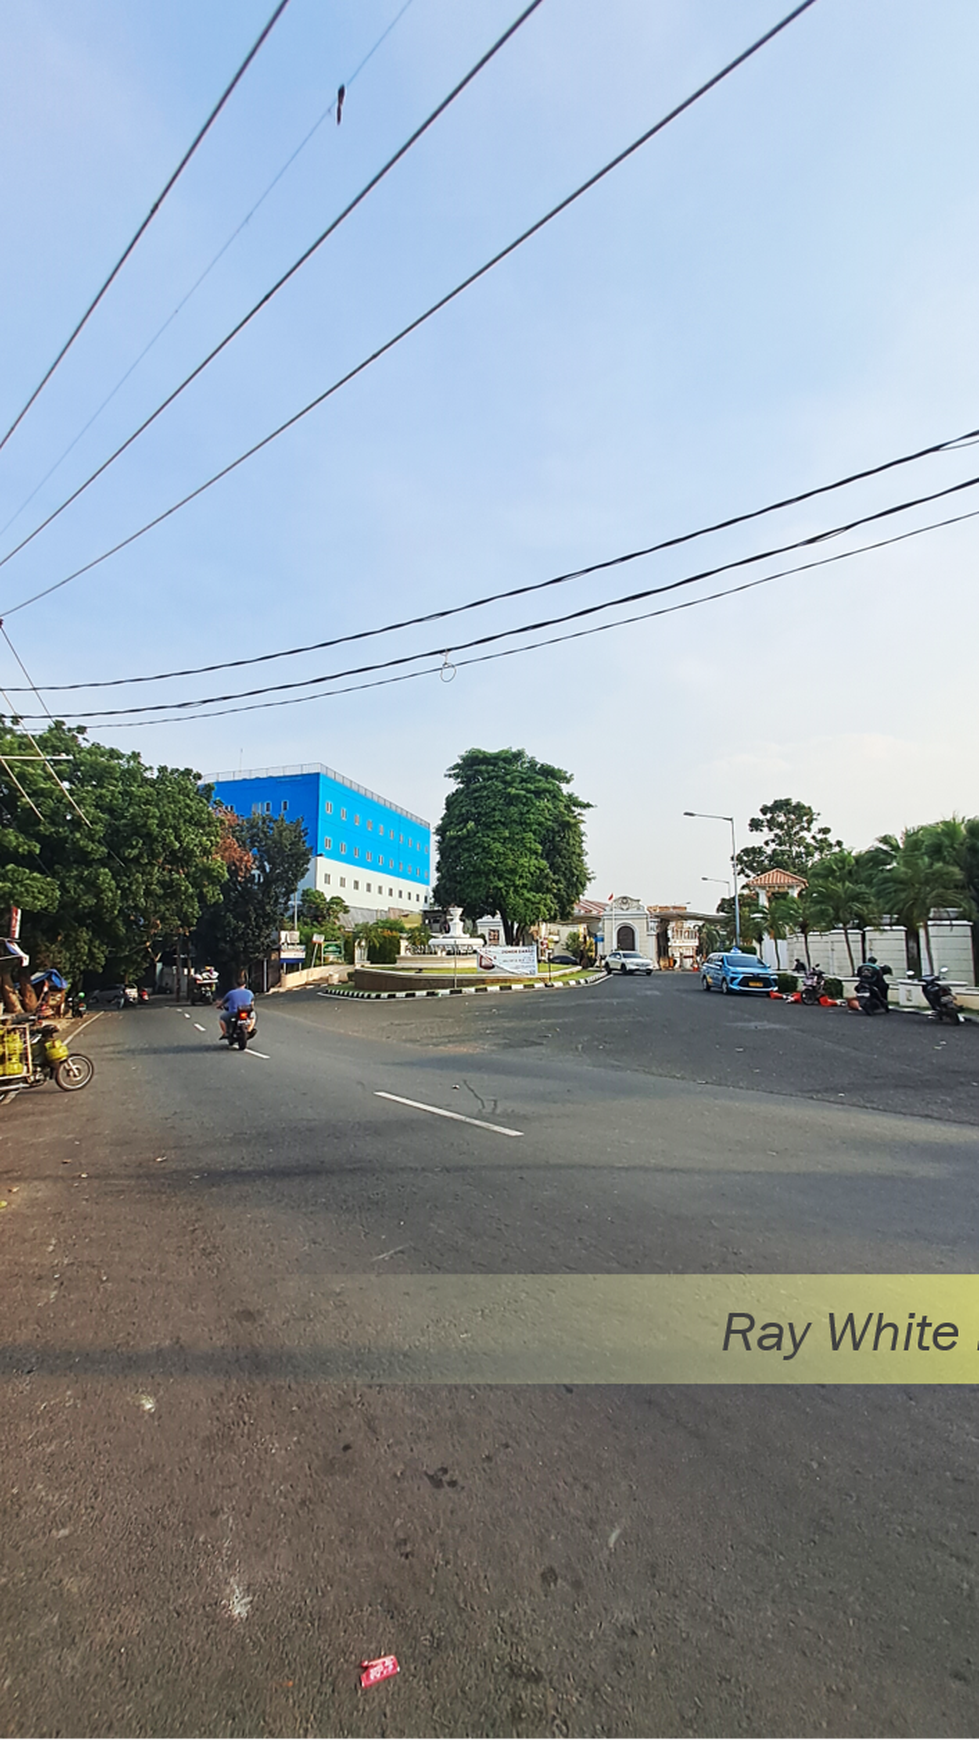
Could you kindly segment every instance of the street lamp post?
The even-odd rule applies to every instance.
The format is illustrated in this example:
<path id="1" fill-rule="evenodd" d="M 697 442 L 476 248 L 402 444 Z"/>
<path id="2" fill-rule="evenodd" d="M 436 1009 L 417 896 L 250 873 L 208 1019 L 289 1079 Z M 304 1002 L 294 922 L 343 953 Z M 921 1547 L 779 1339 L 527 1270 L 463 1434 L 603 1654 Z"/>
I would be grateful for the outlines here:
<path id="1" fill-rule="evenodd" d="M 734 816 L 722 815 L 706 812 L 695 812 L 685 811 L 684 816 L 702 819 L 717 819 L 729 823 L 731 829 L 732 849 L 733 902 L 734 906 L 735 932 L 735 947 L 740 952 L 740 919 L 737 876 L 737 854 Z"/>

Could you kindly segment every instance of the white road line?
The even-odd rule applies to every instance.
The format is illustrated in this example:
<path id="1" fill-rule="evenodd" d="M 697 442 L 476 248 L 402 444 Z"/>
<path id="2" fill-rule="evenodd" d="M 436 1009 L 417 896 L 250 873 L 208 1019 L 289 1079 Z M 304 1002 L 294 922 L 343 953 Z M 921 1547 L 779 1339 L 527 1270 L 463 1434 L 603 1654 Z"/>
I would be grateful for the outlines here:
<path id="1" fill-rule="evenodd" d="M 375 1097 L 380 1097 L 454 1121 L 458 1121 L 494 1132 L 507 1137 L 521 1137 L 523 1132 L 485 1121 L 468 1117 L 458 1113 L 379 1090 L 375 1090 Z"/>
<path id="2" fill-rule="evenodd" d="M 201 1024 L 195 1022 L 194 1025 L 196 1030 L 202 1032 L 206 1032 L 206 1028 Z"/>
<path id="3" fill-rule="evenodd" d="M 269 1054 L 264 1054 L 253 1050 L 245 1052 L 246 1054 L 261 1058 L 265 1060 L 270 1060 Z"/>
<path id="4" fill-rule="evenodd" d="M 182 1011 L 184 1018 L 189 1020 L 191 1019 L 190 1015 L 186 1011 Z"/>
<path id="5" fill-rule="evenodd" d="M 76 1033 L 73 1037 L 77 1037 L 77 1034 L 83 1031 L 85 1027 L 91 1024 L 94 1020 L 98 1019 L 103 1011 L 99 1011 L 87 1018 L 76 1031 Z"/>

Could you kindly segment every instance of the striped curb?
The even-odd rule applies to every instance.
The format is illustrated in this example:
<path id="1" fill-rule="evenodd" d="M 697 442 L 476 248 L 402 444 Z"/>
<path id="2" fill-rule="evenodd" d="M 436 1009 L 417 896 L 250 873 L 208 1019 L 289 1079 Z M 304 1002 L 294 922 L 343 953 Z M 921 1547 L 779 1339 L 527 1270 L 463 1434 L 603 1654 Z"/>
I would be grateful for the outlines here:
<path id="1" fill-rule="evenodd" d="M 544 981 L 532 984 L 498 985 L 485 984 L 479 986 L 397 992 L 383 992 L 341 988 L 317 991 L 317 996 L 367 1000 L 402 1000 L 434 998 L 482 994 L 501 994 L 507 992 L 527 990 L 548 990 L 573 989 L 604 981 L 608 975 L 602 974 L 591 978 L 561 983 L 548 982 Z"/>

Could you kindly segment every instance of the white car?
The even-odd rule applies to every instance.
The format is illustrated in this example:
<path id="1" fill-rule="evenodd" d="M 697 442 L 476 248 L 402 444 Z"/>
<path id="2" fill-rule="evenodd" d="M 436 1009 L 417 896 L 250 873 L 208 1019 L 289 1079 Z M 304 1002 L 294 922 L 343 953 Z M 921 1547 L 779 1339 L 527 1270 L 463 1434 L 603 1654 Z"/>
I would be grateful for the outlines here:
<path id="1" fill-rule="evenodd" d="M 633 950 L 615 950 L 606 957 L 604 963 L 607 972 L 632 973 L 645 973 L 648 977 L 655 969 L 654 962 Z"/>

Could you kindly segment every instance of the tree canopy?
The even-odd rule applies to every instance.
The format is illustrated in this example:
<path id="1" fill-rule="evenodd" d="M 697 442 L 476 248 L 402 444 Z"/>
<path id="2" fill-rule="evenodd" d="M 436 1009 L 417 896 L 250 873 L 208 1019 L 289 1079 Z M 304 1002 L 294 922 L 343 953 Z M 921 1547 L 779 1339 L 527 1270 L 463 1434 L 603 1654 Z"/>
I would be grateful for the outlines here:
<path id="1" fill-rule="evenodd" d="M 109 959 L 125 974 L 141 974 L 161 947 L 178 933 L 192 928 L 203 905 L 217 899 L 226 871 L 216 852 L 220 829 L 196 771 L 145 765 L 139 755 L 85 741 L 82 733 L 57 722 L 32 739 L 14 726 L 0 723 L 0 902 L 23 907 L 22 940 L 34 966 L 56 965 L 68 977 L 102 969 Z M 52 762 L 13 759 L 35 754 L 34 743 Z"/>
<path id="2" fill-rule="evenodd" d="M 195 945 L 199 953 L 214 961 L 226 979 L 268 953 L 275 944 L 290 903 L 311 859 L 303 821 L 286 822 L 281 816 L 255 815 L 243 819 L 226 811 L 224 824 L 228 841 L 238 849 L 233 853 L 226 847 L 227 876 L 219 898 L 202 913 L 195 932 Z"/>
<path id="3" fill-rule="evenodd" d="M 842 849 L 843 841 L 832 839 L 829 827 L 818 825 L 818 813 L 811 806 L 789 798 L 779 798 L 760 806 L 760 813 L 748 821 L 749 832 L 764 835 L 763 843 L 745 848 L 738 853 L 738 869 L 745 877 L 753 877 L 767 870 L 779 868 L 806 878 L 813 863 L 832 852 Z"/>
<path id="4" fill-rule="evenodd" d="M 443 907 L 458 905 L 470 920 L 498 912 L 510 945 L 539 921 L 568 921 L 588 882 L 583 835 L 583 814 L 591 806 L 569 790 L 571 775 L 520 750 L 470 749 L 447 772 L 455 784 L 438 827 L 439 872 L 433 898 Z"/>

